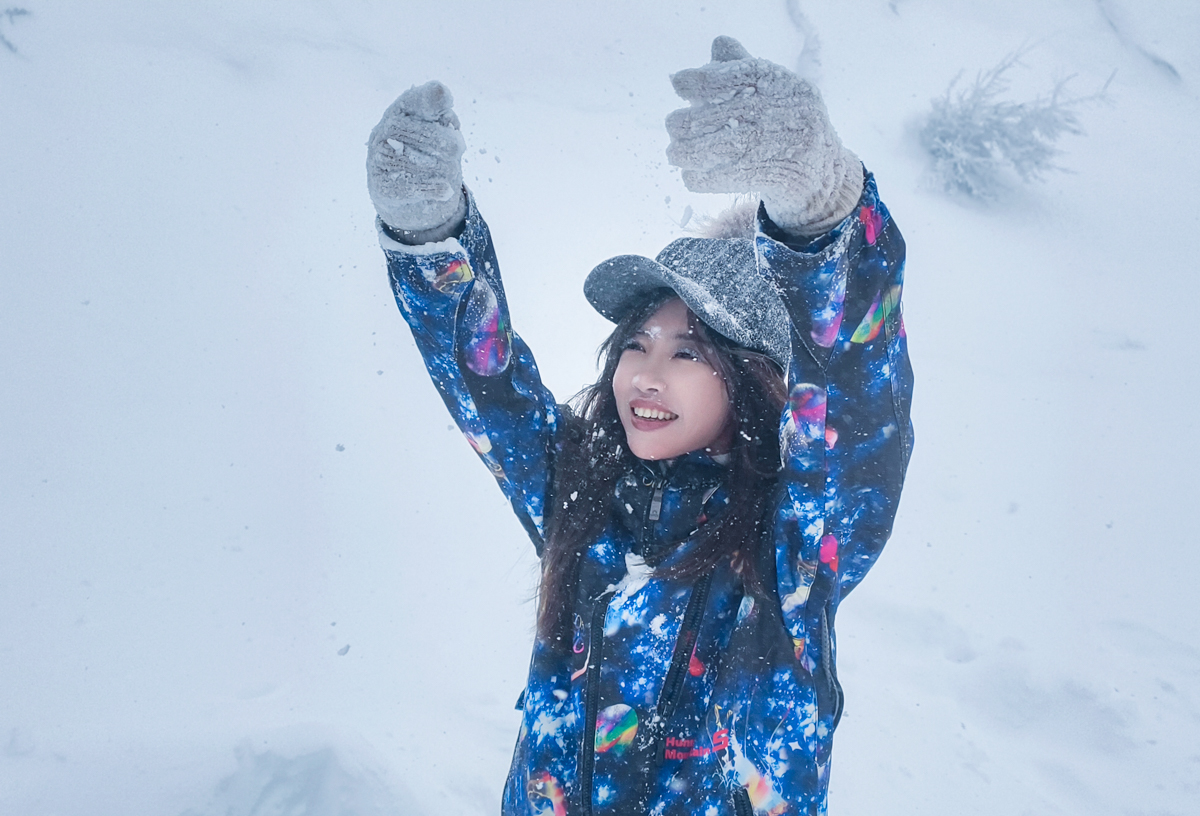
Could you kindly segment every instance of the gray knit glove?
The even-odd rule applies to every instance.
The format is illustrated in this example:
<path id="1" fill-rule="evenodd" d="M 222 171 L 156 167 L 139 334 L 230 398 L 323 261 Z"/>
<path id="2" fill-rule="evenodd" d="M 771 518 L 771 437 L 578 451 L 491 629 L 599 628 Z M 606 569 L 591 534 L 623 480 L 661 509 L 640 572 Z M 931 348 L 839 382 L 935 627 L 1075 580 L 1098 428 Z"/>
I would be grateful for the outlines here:
<path id="1" fill-rule="evenodd" d="M 752 58 L 737 40 L 721 35 L 712 44 L 712 62 L 698 68 L 680 71 L 670 77 L 677 94 L 691 105 L 668 114 L 666 125 L 671 141 L 666 153 L 670 163 L 682 169 L 682 178 L 689 191 L 705 193 L 760 193 L 772 221 L 789 233 L 810 236 L 826 232 L 852 211 L 862 192 L 863 174 L 859 159 L 842 145 L 830 122 L 819 92 L 807 81 L 769 60 Z"/>
<path id="2" fill-rule="evenodd" d="M 465 146 L 449 89 L 436 80 L 410 88 L 389 106 L 369 136 L 367 161 L 368 189 L 375 207 L 383 222 L 408 243 L 414 244 L 443 239 L 454 233 L 466 215 L 466 203 L 462 187 L 461 159 Z"/>

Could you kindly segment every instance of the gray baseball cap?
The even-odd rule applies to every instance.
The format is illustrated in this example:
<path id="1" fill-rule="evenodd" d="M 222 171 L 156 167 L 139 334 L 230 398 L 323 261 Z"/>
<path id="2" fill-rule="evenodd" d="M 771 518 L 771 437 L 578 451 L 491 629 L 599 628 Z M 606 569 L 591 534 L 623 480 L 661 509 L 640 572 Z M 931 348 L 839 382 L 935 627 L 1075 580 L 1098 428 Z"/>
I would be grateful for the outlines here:
<path id="1" fill-rule="evenodd" d="M 672 289 L 703 322 L 734 342 L 770 356 L 786 371 L 790 356 L 789 318 L 775 286 L 758 273 L 753 239 L 733 239 L 688 237 L 677 239 L 668 245 L 653 259 L 637 255 L 620 255 L 603 262 L 590 272 L 584 283 L 584 294 L 593 307 L 607 319 L 618 323 L 649 292 L 664 287 Z"/>

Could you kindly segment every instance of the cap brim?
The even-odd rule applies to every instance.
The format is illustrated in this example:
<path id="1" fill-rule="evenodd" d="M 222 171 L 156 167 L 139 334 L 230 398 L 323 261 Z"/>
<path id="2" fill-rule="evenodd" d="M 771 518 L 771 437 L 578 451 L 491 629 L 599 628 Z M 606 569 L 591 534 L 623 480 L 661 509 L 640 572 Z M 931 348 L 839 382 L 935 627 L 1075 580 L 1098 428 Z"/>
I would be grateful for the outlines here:
<path id="1" fill-rule="evenodd" d="M 637 255 L 620 255 L 607 260 L 596 266 L 589 274 L 584 283 L 584 294 L 591 305 L 603 316 L 613 322 L 620 322 L 644 296 L 653 291 L 662 288 L 677 290 L 678 278 L 670 269 L 652 259 Z"/>

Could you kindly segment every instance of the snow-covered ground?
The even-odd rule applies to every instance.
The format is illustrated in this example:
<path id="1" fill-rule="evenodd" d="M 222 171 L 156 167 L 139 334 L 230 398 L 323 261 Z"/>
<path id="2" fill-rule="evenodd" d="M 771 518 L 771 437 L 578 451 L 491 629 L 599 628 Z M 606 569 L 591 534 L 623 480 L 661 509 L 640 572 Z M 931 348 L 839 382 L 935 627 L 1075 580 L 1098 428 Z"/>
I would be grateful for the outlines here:
<path id="1" fill-rule="evenodd" d="M 1200 8 L 1191 0 L 912 0 L 488 3 L 453 0 L 73 4 L 27 0 L 28 15 L 1 19 L 0 116 L 0 813 L 27 816 L 201 816 L 496 813 L 532 634 L 533 552 L 485 470 L 449 423 L 390 298 L 364 183 L 364 139 L 386 105 L 408 85 L 439 77 L 454 90 L 469 148 L 465 175 L 495 233 L 515 320 L 560 399 L 592 378 L 591 354 L 606 330 L 579 293 L 585 271 L 613 253 L 653 253 L 676 235 L 686 207 L 712 212 L 724 202 L 688 194 L 664 159 L 663 115 L 677 106 L 667 73 L 705 61 L 714 34 L 737 35 L 751 51 L 817 76 L 841 136 L 870 166 L 909 243 L 906 319 L 917 376 L 917 444 L 895 537 L 877 568 L 839 613 L 841 675 L 849 701 L 837 739 L 830 800 L 833 814 L 1195 814 L 1200 797 L 1200 563 L 1194 526 L 1200 441 L 1194 311 L 1200 295 L 1193 188 L 1200 180 Z M 1012 94 L 1026 99 L 1072 74 L 1071 91 L 1093 93 L 1116 70 L 1107 104 L 1082 109 L 1087 136 L 1066 138 L 1065 173 L 987 206 L 952 199 L 932 185 L 914 135 L 921 116 L 961 69 L 969 77 L 1028 45 Z"/>

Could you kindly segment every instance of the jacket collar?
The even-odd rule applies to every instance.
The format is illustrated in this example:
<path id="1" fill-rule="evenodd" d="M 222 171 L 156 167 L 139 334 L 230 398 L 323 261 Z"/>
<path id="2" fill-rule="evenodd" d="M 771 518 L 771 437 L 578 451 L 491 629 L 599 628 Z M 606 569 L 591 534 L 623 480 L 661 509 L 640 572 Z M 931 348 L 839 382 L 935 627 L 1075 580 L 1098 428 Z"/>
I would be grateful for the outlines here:
<path id="1" fill-rule="evenodd" d="M 614 511 L 622 526 L 633 535 L 633 551 L 653 567 L 660 564 L 685 540 L 695 533 L 718 510 L 728 502 L 727 491 L 723 489 L 730 469 L 704 453 L 692 452 L 668 462 L 640 460 L 617 482 Z"/>

